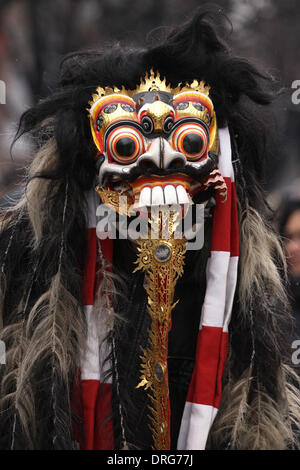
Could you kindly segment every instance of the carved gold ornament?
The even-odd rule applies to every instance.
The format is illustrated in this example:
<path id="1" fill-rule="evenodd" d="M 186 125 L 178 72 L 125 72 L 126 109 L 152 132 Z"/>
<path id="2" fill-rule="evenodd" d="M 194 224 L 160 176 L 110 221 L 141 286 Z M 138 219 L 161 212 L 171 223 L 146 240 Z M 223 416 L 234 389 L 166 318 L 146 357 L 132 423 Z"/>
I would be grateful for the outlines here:
<path id="1" fill-rule="evenodd" d="M 151 318 L 151 327 L 149 331 L 148 347 L 142 349 L 141 377 L 137 388 L 143 387 L 149 394 L 151 405 L 149 406 L 151 425 L 155 449 L 162 450 L 170 448 L 169 435 L 170 418 L 169 393 L 167 370 L 168 342 L 168 335 L 171 325 L 171 313 L 177 302 L 173 300 L 176 283 L 179 277 L 182 276 L 186 249 L 186 239 L 175 239 L 174 234 L 177 224 L 176 215 L 172 213 L 168 224 L 169 238 L 138 240 L 138 257 L 136 262 L 137 266 L 134 271 L 141 270 L 146 273 L 146 291 L 148 295 L 148 312 Z M 151 220 L 154 225 L 158 224 L 161 234 L 163 230 L 163 214 L 159 213 L 157 220 Z"/>

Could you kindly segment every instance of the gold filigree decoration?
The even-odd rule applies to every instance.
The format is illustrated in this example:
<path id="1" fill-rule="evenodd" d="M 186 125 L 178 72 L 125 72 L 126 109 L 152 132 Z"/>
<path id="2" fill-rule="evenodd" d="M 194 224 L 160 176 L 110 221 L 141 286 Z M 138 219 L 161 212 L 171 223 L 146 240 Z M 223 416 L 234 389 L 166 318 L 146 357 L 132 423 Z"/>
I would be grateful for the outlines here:
<path id="1" fill-rule="evenodd" d="M 144 77 L 140 77 L 140 82 L 134 90 L 126 89 L 123 85 L 121 89 L 114 86 L 110 87 L 111 86 L 104 87 L 98 86 L 95 93 L 92 94 L 92 98 L 88 103 L 91 107 L 100 100 L 107 96 L 118 94 L 127 96 L 131 98 L 138 93 L 157 91 L 166 92 L 175 95 L 187 91 L 193 91 L 202 93 L 209 97 L 210 86 L 203 81 L 199 81 L 195 79 L 190 83 L 188 82 L 181 82 L 173 89 L 167 82 L 165 77 L 161 78 L 159 72 L 151 69 L 150 72 L 146 72 Z M 86 109 L 90 112 L 90 107 Z"/>
<path id="2" fill-rule="evenodd" d="M 118 213 L 122 215 L 130 215 L 130 208 L 133 203 L 133 197 L 127 192 L 120 193 L 120 192 L 113 190 L 107 189 L 99 185 L 95 186 L 95 190 L 100 197 L 103 203 L 111 207 Z"/>
<path id="3" fill-rule="evenodd" d="M 117 94 L 130 97 L 132 96 L 132 90 L 127 90 L 123 85 L 121 89 L 120 89 L 116 87 L 109 87 L 109 86 L 104 88 L 100 86 L 98 86 L 95 93 L 92 94 L 92 98 L 88 103 L 91 107 L 100 100 L 107 96 L 113 95 Z M 86 109 L 89 111 L 89 108 Z"/>
<path id="4" fill-rule="evenodd" d="M 156 132 L 160 132 L 163 130 L 165 121 L 168 116 L 170 116 L 171 107 L 165 103 L 161 101 L 154 101 L 154 103 L 152 103 L 148 106 L 147 111 L 147 115 L 152 119 L 154 127 L 154 131 Z"/>
<path id="5" fill-rule="evenodd" d="M 161 91 L 165 92 L 172 93 L 172 89 L 166 82 L 166 78 L 161 79 L 159 72 L 155 72 L 151 68 L 150 73 L 146 72 L 145 77 L 141 77 L 140 79 L 140 83 L 135 89 L 133 94 L 141 93 L 144 92 L 157 91 Z"/>
<path id="6" fill-rule="evenodd" d="M 189 82 L 182 83 L 181 81 L 177 87 L 172 89 L 172 93 L 175 95 L 188 91 L 193 91 L 202 93 L 206 95 L 207 96 L 209 96 L 210 86 L 206 85 L 204 81 L 199 81 L 195 79 L 192 83 L 187 83 Z"/>
<path id="7" fill-rule="evenodd" d="M 143 388 L 148 391 L 150 402 L 149 408 L 153 440 L 155 449 L 161 450 L 170 449 L 169 434 L 170 417 L 169 412 L 169 393 L 167 372 L 168 335 L 171 324 L 171 313 L 177 302 L 173 302 L 175 288 L 178 278 L 182 276 L 186 249 L 186 239 L 175 239 L 174 235 L 178 222 L 176 215 L 171 215 L 167 225 L 161 212 L 151 220 L 152 226 L 159 226 L 160 236 L 167 227 L 169 234 L 169 238 L 164 238 L 141 240 L 137 242 L 138 257 L 136 261 L 137 266 L 134 271 L 143 270 L 146 274 L 146 290 L 148 297 L 148 312 L 151 318 L 151 325 L 147 347 L 142 349 L 141 362 L 142 360 L 140 381 L 136 388 Z"/>
<path id="8" fill-rule="evenodd" d="M 186 108 L 182 110 L 177 110 L 177 114 L 180 119 L 184 117 L 190 117 L 192 116 L 202 120 L 209 126 L 210 124 L 210 117 L 208 109 L 205 108 L 205 109 L 201 111 L 196 109 L 195 109 L 191 102 L 190 102 L 187 108 Z"/>

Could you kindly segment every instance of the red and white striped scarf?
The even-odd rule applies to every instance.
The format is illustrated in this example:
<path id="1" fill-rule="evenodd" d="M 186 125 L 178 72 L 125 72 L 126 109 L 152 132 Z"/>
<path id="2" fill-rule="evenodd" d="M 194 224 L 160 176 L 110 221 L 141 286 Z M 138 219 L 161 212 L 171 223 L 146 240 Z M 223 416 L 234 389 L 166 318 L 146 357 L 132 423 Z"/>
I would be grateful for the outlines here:
<path id="1" fill-rule="evenodd" d="M 222 202 L 221 196 L 217 194 L 213 223 L 211 250 L 206 269 L 207 286 L 202 310 L 197 342 L 195 365 L 181 424 L 178 442 L 178 449 L 200 450 L 205 448 L 208 433 L 216 415 L 221 400 L 222 384 L 222 376 L 228 348 L 228 331 L 237 277 L 238 254 L 239 250 L 238 241 L 238 226 L 236 196 L 233 168 L 231 161 L 231 146 L 228 128 L 219 130 L 220 146 L 219 169 L 225 180 L 228 192 L 226 201 Z"/>
<path id="2" fill-rule="evenodd" d="M 194 369 L 181 424 L 177 448 L 181 450 L 198 450 L 205 449 L 208 433 L 215 417 L 221 400 L 222 376 L 228 348 L 228 331 L 237 277 L 238 253 L 238 226 L 236 196 L 233 169 L 231 161 L 231 147 L 229 131 L 225 128 L 219 130 L 220 144 L 219 169 L 225 180 L 227 187 L 227 199 L 224 203 L 221 196 L 217 195 L 214 213 L 211 250 L 207 265 L 207 284 L 199 328 Z M 106 308 L 100 321 L 93 314 L 94 294 L 97 282 L 96 273 L 101 266 L 97 266 L 96 212 L 99 202 L 93 192 L 88 197 L 89 218 L 88 229 L 88 253 L 84 279 L 83 293 L 88 329 L 86 348 L 82 355 L 80 367 L 81 371 L 80 388 L 79 392 L 85 439 L 85 443 L 81 443 L 81 448 L 88 450 L 113 449 L 113 436 L 111 416 L 111 403 L 112 387 L 110 378 L 106 379 L 105 374 L 111 365 L 104 361 L 109 352 L 105 339 L 109 328 Z M 103 258 L 112 263 L 113 239 L 100 240 Z"/>

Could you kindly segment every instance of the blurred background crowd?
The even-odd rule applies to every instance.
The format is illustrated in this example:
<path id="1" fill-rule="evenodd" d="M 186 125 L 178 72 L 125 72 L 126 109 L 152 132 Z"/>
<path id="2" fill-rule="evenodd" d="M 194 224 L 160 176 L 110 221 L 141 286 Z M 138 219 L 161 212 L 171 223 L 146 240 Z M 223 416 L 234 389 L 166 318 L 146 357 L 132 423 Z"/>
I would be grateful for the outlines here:
<path id="1" fill-rule="evenodd" d="M 30 159 L 30 144 L 22 138 L 10 153 L 10 147 L 21 113 L 41 98 L 47 96 L 55 86 L 61 58 L 64 54 L 79 49 L 104 47 L 113 41 L 142 44 L 147 38 L 145 33 L 163 25 L 169 26 L 181 23 L 198 6 L 208 2 L 203 0 L 8 0 L 0 0 L 0 135 L 0 207 L 4 202 L 3 196 L 17 188 L 23 176 L 23 168 Z M 300 29 L 298 24 L 300 15 L 300 0 L 213 0 L 228 18 L 225 39 L 236 54 L 245 56 L 261 69 L 271 74 L 278 85 L 284 89 L 273 105 L 278 137 L 277 154 L 269 165 L 265 185 L 270 203 L 275 209 L 282 207 L 280 215 L 280 230 L 286 241 L 286 250 L 290 260 L 290 269 L 298 280 L 300 276 L 300 203 L 300 144 L 300 105 L 293 101 L 293 83 L 300 78 Z"/>

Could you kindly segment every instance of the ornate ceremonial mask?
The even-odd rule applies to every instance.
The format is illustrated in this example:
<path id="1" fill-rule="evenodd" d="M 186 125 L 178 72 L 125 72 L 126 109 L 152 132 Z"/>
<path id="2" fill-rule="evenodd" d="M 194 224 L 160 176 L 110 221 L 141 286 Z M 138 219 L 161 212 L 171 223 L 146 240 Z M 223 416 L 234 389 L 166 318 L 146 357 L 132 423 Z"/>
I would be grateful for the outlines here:
<path id="1" fill-rule="evenodd" d="M 93 139 L 99 151 L 98 156 L 100 165 L 98 190 L 102 200 L 118 209 L 118 195 L 127 196 L 128 205 L 138 209 L 143 207 L 191 203 L 195 194 L 212 186 L 226 196 L 226 184 L 217 169 L 219 149 L 217 123 L 213 105 L 209 95 L 209 86 L 195 80 L 190 84 L 179 84 L 174 90 L 166 84 L 166 79 L 161 80 L 160 76 L 150 71 L 135 90 L 131 90 L 99 87 L 90 102 L 90 122 Z"/>
<path id="2" fill-rule="evenodd" d="M 158 75 L 150 72 L 135 90 L 98 88 L 90 104 L 90 121 L 93 138 L 99 152 L 97 156 L 99 164 L 99 184 L 96 189 L 104 204 L 111 206 L 118 212 L 130 215 L 132 210 L 151 214 L 149 221 L 157 236 L 141 236 L 137 241 L 137 255 L 135 271 L 140 270 L 145 272 L 145 286 L 148 296 L 147 310 L 151 320 L 147 347 L 141 350 L 140 382 L 135 386 L 148 392 L 151 405 L 149 409 L 155 449 L 170 449 L 170 414 L 167 363 L 168 351 L 168 336 L 171 326 L 171 312 L 175 305 L 174 300 L 175 285 L 179 277 L 183 275 L 187 240 L 185 236 L 176 237 L 175 233 L 178 221 L 186 209 L 193 204 L 193 200 L 200 192 L 204 203 L 210 196 L 209 186 L 219 192 L 225 200 L 227 190 L 226 183 L 217 168 L 219 148 L 217 124 L 213 104 L 209 96 L 209 87 L 203 82 L 195 81 L 191 84 L 181 84 L 173 90 Z M 119 196 L 126 197 L 125 209 L 121 208 Z M 169 219 L 166 225 L 163 213 L 169 208 Z M 154 218 L 152 208 L 157 208 Z M 176 214 L 173 207 L 180 208 Z"/>
<path id="3" fill-rule="evenodd" d="M 290 316 L 284 273 L 285 260 L 277 236 L 269 225 L 270 215 L 261 183 L 265 178 L 262 164 L 272 156 L 268 154 L 270 131 L 267 120 L 274 84 L 245 59 L 236 57 L 219 36 L 223 15 L 200 7 L 183 24 L 152 37 L 150 45 L 127 47 L 106 44 L 103 50 L 75 52 L 64 57 L 55 91 L 22 114 L 16 137 L 35 135 L 37 145 L 32 163 L 25 173 L 26 184 L 0 213 L 0 322 L 0 342 L 6 351 L 0 373 L 0 448 L 14 450 L 170 450 L 175 452 L 201 450 L 300 449 L 300 382 L 289 358 Z"/>

